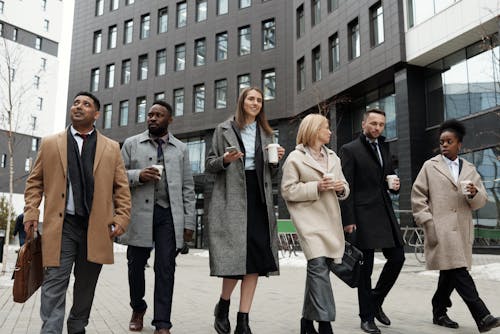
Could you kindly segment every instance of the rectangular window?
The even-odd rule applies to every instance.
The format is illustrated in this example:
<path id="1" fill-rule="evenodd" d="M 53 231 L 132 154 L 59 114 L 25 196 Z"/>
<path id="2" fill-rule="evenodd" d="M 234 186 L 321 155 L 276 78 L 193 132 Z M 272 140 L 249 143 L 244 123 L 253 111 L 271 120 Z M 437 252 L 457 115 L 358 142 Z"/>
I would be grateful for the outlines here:
<path id="1" fill-rule="evenodd" d="M 40 81 L 40 76 L 35 75 L 34 77 L 34 81 L 33 84 L 34 88 L 39 89 Z"/>
<path id="2" fill-rule="evenodd" d="M 337 9 L 338 9 L 340 0 L 328 0 L 327 4 L 328 10 L 329 13 Z"/>
<path id="3" fill-rule="evenodd" d="M 191 138 L 187 140 L 186 144 L 188 149 L 189 155 L 189 160 L 193 174 L 199 174 L 204 172 L 205 160 L 205 140 L 198 138 Z"/>
<path id="4" fill-rule="evenodd" d="M 105 129 L 109 129 L 111 128 L 112 120 L 112 104 L 106 104 L 104 107 L 103 124 L 103 128 Z"/>
<path id="5" fill-rule="evenodd" d="M 124 37 L 123 42 L 124 44 L 128 44 L 132 43 L 133 39 L 133 19 L 125 21 L 124 26 Z"/>
<path id="6" fill-rule="evenodd" d="M 165 7 L 158 10 L 158 33 L 164 33 L 168 31 L 168 9 L 169 8 Z"/>
<path id="7" fill-rule="evenodd" d="M 3 14 L 4 12 L 4 1 L 0 1 L 0 14 Z"/>
<path id="8" fill-rule="evenodd" d="M 114 87 L 115 73 L 115 64 L 110 64 L 106 66 L 106 70 L 105 87 L 108 88 L 112 88 Z"/>
<path id="9" fill-rule="evenodd" d="M 146 39 L 149 37 L 150 33 L 150 15 L 148 14 L 146 14 L 141 16 L 140 35 L 140 39 Z"/>
<path id="10" fill-rule="evenodd" d="M 118 9 L 119 7 L 119 0 L 110 0 L 110 11 L 113 11 Z"/>
<path id="11" fill-rule="evenodd" d="M 161 49 L 156 52 L 156 76 L 161 76 L 166 74 L 166 49 Z"/>
<path id="12" fill-rule="evenodd" d="M 47 5 L 47 0 L 42 0 L 41 3 L 41 7 L 45 12 Z M 2 1 L 1 1 L 2 3 L 4 2 Z"/>
<path id="13" fill-rule="evenodd" d="M 102 32 L 100 29 L 99 31 L 95 31 L 93 37 L 93 53 L 96 54 L 101 52 L 102 38 Z"/>
<path id="14" fill-rule="evenodd" d="M 217 80 L 215 83 L 215 108 L 218 109 L 222 109 L 227 107 L 227 82 L 226 78 L 221 80 Z"/>
<path id="15" fill-rule="evenodd" d="M 218 33 L 216 36 L 216 61 L 219 61 L 227 59 L 228 55 L 228 36 L 227 32 L 221 32 L 223 33 Z"/>
<path id="16" fill-rule="evenodd" d="M 196 66 L 200 66 L 205 65 L 206 53 L 206 42 L 205 38 L 203 38 L 195 41 L 195 54 L 194 65 Z"/>
<path id="17" fill-rule="evenodd" d="M 251 5 L 251 0 L 239 0 L 239 7 L 240 9 L 250 7 Z"/>
<path id="18" fill-rule="evenodd" d="M 276 70 L 272 69 L 271 70 L 267 70 L 262 72 L 262 84 L 263 88 L 264 100 L 271 100 L 275 99 L 276 95 L 276 78 L 275 71 Z"/>
<path id="19" fill-rule="evenodd" d="M 370 8 L 370 18 L 371 46 L 373 47 L 378 45 L 384 42 L 384 27 L 383 8 L 380 2 Z"/>
<path id="20" fill-rule="evenodd" d="M 321 69 L 321 51 L 320 46 L 318 46 L 312 50 L 312 81 L 315 82 L 321 80 L 322 76 Z"/>
<path id="21" fill-rule="evenodd" d="M 157 92 L 159 93 L 155 93 L 154 96 L 154 101 L 163 100 L 165 100 L 165 93 L 163 92 Z"/>
<path id="22" fill-rule="evenodd" d="M 135 3 L 135 0 L 125 0 L 125 5 L 128 6 Z"/>
<path id="23" fill-rule="evenodd" d="M 185 69 L 185 57 L 186 55 L 185 44 L 180 44 L 175 47 L 175 71 L 181 71 Z"/>
<path id="24" fill-rule="evenodd" d="M 319 0 L 311 0 L 311 22 L 312 26 L 314 26 L 321 22 L 321 1 Z"/>
<path id="25" fill-rule="evenodd" d="M 205 21 L 207 18 L 207 0 L 196 0 L 196 22 L 198 22 Z"/>
<path id="26" fill-rule="evenodd" d="M 108 27 L 108 49 L 111 49 L 116 48 L 117 40 L 117 26 L 115 25 Z"/>
<path id="27" fill-rule="evenodd" d="M 239 43 L 239 50 L 238 54 L 241 56 L 250 54 L 251 50 L 251 30 L 250 26 L 246 26 L 238 29 Z"/>
<path id="28" fill-rule="evenodd" d="M 146 80 L 148 76 L 148 55 L 146 54 L 142 55 L 140 55 L 138 59 L 138 80 Z"/>
<path id="29" fill-rule="evenodd" d="M 348 30 L 349 40 L 348 38 L 349 46 L 349 59 L 354 59 L 360 56 L 360 35 L 358 19 L 356 17 L 356 19 L 350 22 L 348 26 Z"/>
<path id="30" fill-rule="evenodd" d="M 305 21 L 304 10 L 304 6 L 303 4 L 299 6 L 296 11 L 296 34 L 297 38 L 299 38 L 305 34 Z"/>
<path id="31" fill-rule="evenodd" d="M 95 92 L 98 90 L 99 82 L 99 68 L 95 68 L 91 70 L 91 79 L 90 90 L 91 92 Z"/>
<path id="32" fill-rule="evenodd" d="M 129 103 L 129 102 L 130 101 L 126 100 L 120 102 L 120 111 L 119 126 L 127 126 L 128 124 Z"/>
<path id="33" fill-rule="evenodd" d="M 42 49 L 42 38 L 40 37 L 36 37 L 35 42 L 35 49 L 40 50 Z"/>
<path id="34" fill-rule="evenodd" d="M 130 83 L 131 75 L 131 60 L 129 59 L 122 61 L 121 74 L 121 84 L 128 84 Z"/>
<path id="35" fill-rule="evenodd" d="M 267 50 L 275 48 L 276 42 L 275 31 L 276 27 L 274 18 L 266 21 L 262 22 L 262 32 L 263 50 Z"/>
<path id="36" fill-rule="evenodd" d="M 13 28 L 12 33 L 12 39 L 13 41 L 17 41 L 17 36 L 18 30 L 17 28 Z"/>
<path id="37" fill-rule="evenodd" d="M 305 63 L 304 56 L 297 61 L 297 90 L 300 91 L 304 90 L 305 88 Z"/>
<path id="38" fill-rule="evenodd" d="M 228 0 L 217 0 L 217 15 L 223 15 L 228 13 Z"/>
<path id="39" fill-rule="evenodd" d="M 39 141 L 38 138 L 32 138 L 31 143 L 31 150 L 32 152 L 36 152 L 38 149 L 38 145 Z"/>
<path id="40" fill-rule="evenodd" d="M 44 110 L 43 109 L 43 99 L 42 97 L 38 97 L 37 100 L 37 109 L 40 111 Z"/>
<path id="41" fill-rule="evenodd" d="M 237 95 L 239 95 L 243 89 L 250 87 L 251 83 L 250 74 L 244 74 L 238 76 L 238 90 Z"/>
<path id="42" fill-rule="evenodd" d="M 47 59 L 45 58 L 41 58 L 40 63 L 40 68 L 42 71 L 46 71 L 47 65 Z"/>
<path id="43" fill-rule="evenodd" d="M 4 27 L 2 22 L 0 22 L 0 36 L 3 37 L 4 35 L 4 29 L 3 29 Z"/>
<path id="44" fill-rule="evenodd" d="M 177 19 L 176 24 L 177 28 L 183 27 L 186 26 L 187 22 L 187 5 L 185 1 L 183 2 L 177 3 Z"/>
<path id="45" fill-rule="evenodd" d="M 37 124 L 37 117 L 35 116 L 31 116 L 31 125 L 33 130 L 36 130 Z"/>
<path id="46" fill-rule="evenodd" d="M 136 107 L 137 113 L 136 122 L 139 123 L 144 123 L 146 120 L 146 97 L 138 97 L 136 103 Z"/>
<path id="47" fill-rule="evenodd" d="M 29 172 L 31 167 L 32 159 L 33 158 L 26 158 L 25 163 L 25 169 L 24 167 L 25 172 Z M 35 129 L 35 127 L 36 123 L 34 122 L 33 123 L 33 129 Z M 36 121 L 36 117 L 32 117 L 33 119 L 33 121 Z"/>
<path id="48" fill-rule="evenodd" d="M 178 89 L 174 90 L 174 110 L 175 116 L 182 116 L 184 113 L 184 89 L 180 88 L 182 89 Z"/>
<path id="49" fill-rule="evenodd" d="M 205 87 L 202 83 L 201 85 L 194 86 L 193 93 L 194 91 L 194 99 L 193 97 L 194 103 L 194 112 L 198 113 L 200 112 L 204 112 L 205 108 Z"/>
<path id="50" fill-rule="evenodd" d="M 0 167 L 2 168 L 6 168 L 7 164 L 7 154 L 2 154 L 1 159 L 1 165 Z"/>
<path id="51" fill-rule="evenodd" d="M 104 11 L 104 0 L 96 0 L 95 7 L 95 16 L 99 16 L 103 15 Z"/>
<path id="52" fill-rule="evenodd" d="M 334 33 L 329 39 L 329 71 L 332 72 L 340 67 L 340 59 L 339 40 L 338 33 Z"/>
<path id="53" fill-rule="evenodd" d="M 49 24 L 50 24 L 49 20 L 45 19 L 44 18 L 43 28 L 47 33 L 49 30 Z"/>

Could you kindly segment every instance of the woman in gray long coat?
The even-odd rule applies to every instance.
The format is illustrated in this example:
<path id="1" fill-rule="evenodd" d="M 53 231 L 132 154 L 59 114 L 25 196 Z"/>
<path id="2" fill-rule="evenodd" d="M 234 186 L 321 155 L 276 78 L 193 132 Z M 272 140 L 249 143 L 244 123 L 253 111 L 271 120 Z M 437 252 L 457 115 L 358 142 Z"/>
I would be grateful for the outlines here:
<path id="1" fill-rule="evenodd" d="M 271 176 L 277 171 L 278 166 L 269 163 L 267 147 L 272 141 L 272 129 L 269 125 L 265 116 L 263 106 L 263 95 L 259 88 L 251 87 L 242 91 L 239 97 L 235 117 L 220 124 L 216 128 L 213 136 L 212 145 L 206 160 L 206 171 L 215 174 L 216 178 L 209 209 L 208 227 L 211 275 L 223 278 L 222 291 L 219 302 L 216 306 L 214 327 L 219 334 L 230 334 L 230 325 L 228 317 L 230 297 L 239 279 L 241 281 L 240 303 L 235 334 L 251 333 L 248 323 L 248 316 L 259 276 L 266 275 L 278 271 L 278 249 L 276 221 L 273 208 Z M 282 158 L 285 152 L 284 148 L 278 147 L 278 159 Z"/>
<path id="2" fill-rule="evenodd" d="M 437 289 L 432 299 L 433 313 L 433 323 L 437 325 L 452 328 L 458 328 L 459 324 L 447 317 L 447 308 L 451 306 L 450 296 L 453 290 L 457 291 L 467 305 L 481 333 L 500 326 L 500 318 L 493 317 L 479 296 L 473 280 L 468 271 L 471 267 L 474 230 L 472 219 L 472 211 L 483 207 L 487 200 L 487 195 L 480 176 L 473 165 L 458 156 L 465 133 L 465 127 L 459 122 L 455 120 L 449 120 L 440 125 L 440 146 L 441 154 L 430 159 L 425 162 L 414 183 L 411 196 L 413 214 L 417 225 L 423 226 L 425 237 L 424 245 L 427 268 L 440 271 Z M 462 189 L 461 183 L 465 189 L 467 194 Z"/>

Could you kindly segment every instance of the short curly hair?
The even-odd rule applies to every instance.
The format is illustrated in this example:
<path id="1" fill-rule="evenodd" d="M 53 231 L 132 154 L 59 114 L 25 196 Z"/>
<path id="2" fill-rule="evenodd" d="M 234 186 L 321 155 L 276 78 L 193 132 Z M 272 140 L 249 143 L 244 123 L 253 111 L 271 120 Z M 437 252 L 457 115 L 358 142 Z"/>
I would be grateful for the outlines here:
<path id="1" fill-rule="evenodd" d="M 451 119 L 444 122 L 440 125 L 439 131 L 439 135 L 446 131 L 449 131 L 455 134 L 459 141 L 460 142 L 462 142 L 464 137 L 466 133 L 466 129 L 464 125 L 459 121 L 455 119 Z"/>

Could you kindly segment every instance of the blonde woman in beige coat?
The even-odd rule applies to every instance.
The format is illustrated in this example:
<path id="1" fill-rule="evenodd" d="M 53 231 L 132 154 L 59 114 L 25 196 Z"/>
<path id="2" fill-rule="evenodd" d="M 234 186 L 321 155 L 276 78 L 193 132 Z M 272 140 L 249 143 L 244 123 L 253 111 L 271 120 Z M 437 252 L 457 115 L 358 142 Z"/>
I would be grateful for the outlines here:
<path id="1" fill-rule="evenodd" d="M 432 299 L 433 313 L 433 323 L 437 325 L 452 328 L 458 328 L 459 324 L 447 317 L 447 308 L 451 306 L 450 296 L 453 290 L 457 291 L 468 307 L 477 324 L 479 332 L 486 332 L 493 328 L 500 326 L 500 318 L 493 317 L 479 296 L 473 280 L 468 271 L 471 267 L 472 257 L 472 246 L 474 238 L 474 229 L 472 221 L 472 211 L 483 207 L 487 200 L 487 195 L 480 176 L 473 165 L 458 156 L 465 133 L 465 127 L 459 122 L 455 120 L 449 120 L 440 125 L 440 146 L 441 154 L 430 159 L 425 162 L 414 183 L 411 196 L 413 214 L 417 225 L 423 226 L 425 235 L 425 253 L 427 268 L 433 270 L 440 270 L 440 274 L 437 289 Z M 462 182 L 468 193 L 464 195 L 461 188 Z"/>
<path id="2" fill-rule="evenodd" d="M 281 191 L 282 195 L 285 200 L 293 222 L 297 230 L 298 236 L 307 261 L 307 273 L 304 302 L 301 323 L 301 334 L 317 333 L 313 321 L 319 321 L 319 333 L 324 334 L 333 333 L 330 322 L 335 320 L 335 305 L 329 275 L 332 262 L 341 263 L 344 250 L 344 236 L 339 205 L 338 201 L 346 198 L 349 194 L 349 187 L 343 175 L 340 160 L 336 154 L 324 145 L 330 142 L 331 133 L 328 120 L 324 116 L 317 114 L 310 114 L 304 118 L 299 127 L 297 138 L 297 145 L 294 151 L 290 153 L 284 164 Z"/>

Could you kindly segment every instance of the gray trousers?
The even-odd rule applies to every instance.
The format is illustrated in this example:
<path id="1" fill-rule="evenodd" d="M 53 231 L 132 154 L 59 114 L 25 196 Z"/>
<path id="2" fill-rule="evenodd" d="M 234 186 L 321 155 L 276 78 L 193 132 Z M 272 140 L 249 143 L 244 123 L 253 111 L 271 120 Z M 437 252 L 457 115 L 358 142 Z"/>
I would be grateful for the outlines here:
<path id="1" fill-rule="evenodd" d="M 80 220 L 73 216 L 66 215 L 62 231 L 60 267 L 46 267 L 44 275 L 44 280 L 41 289 L 41 318 L 43 322 L 41 330 L 41 334 L 60 334 L 63 330 L 65 312 L 66 294 L 72 269 L 74 264 L 73 304 L 67 322 L 67 329 L 69 334 L 84 333 L 87 325 L 94 296 L 95 289 L 102 265 L 87 261 L 87 235 L 86 222 Z"/>
<path id="2" fill-rule="evenodd" d="M 302 315 L 305 319 L 317 321 L 325 321 L 329 322 L 335 320 L 335 306 L 332 288 L 330 278 L 330 267 L 334 259 L 323 257 L 312 259 L 307 261 L 307 272 L 303 310 Z"/>

